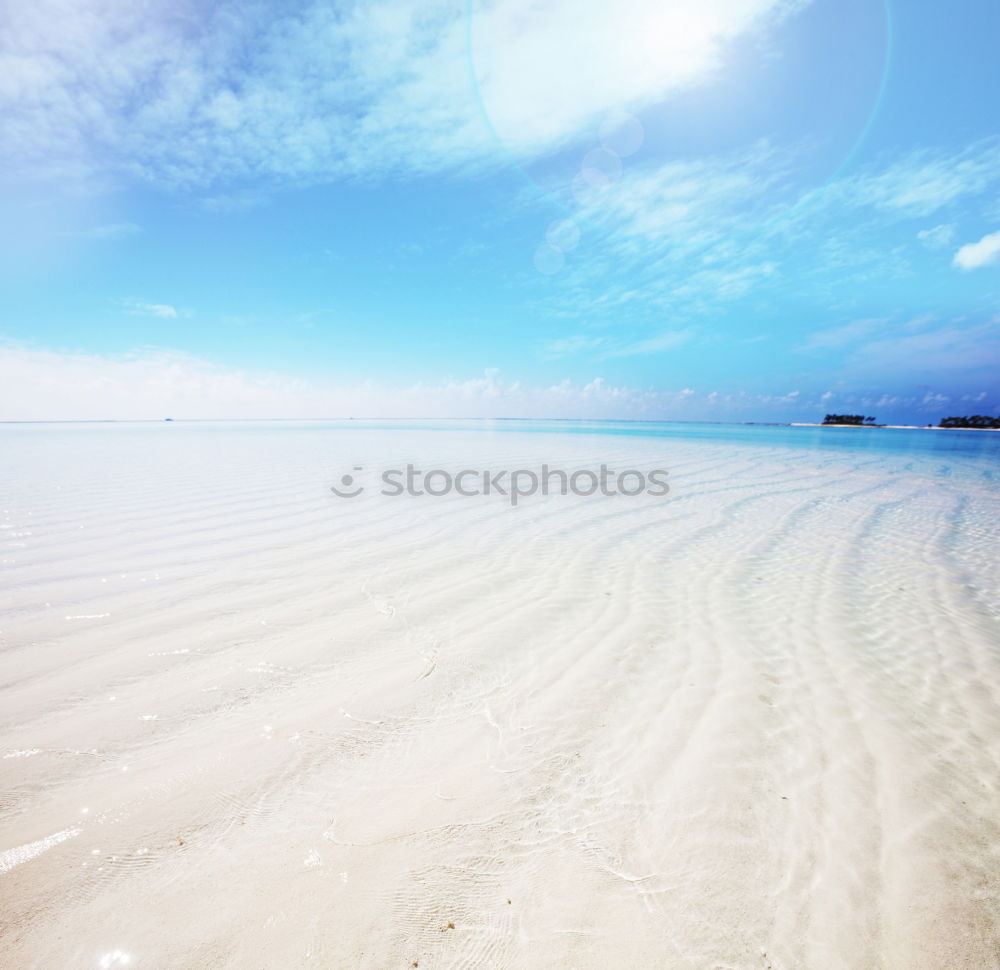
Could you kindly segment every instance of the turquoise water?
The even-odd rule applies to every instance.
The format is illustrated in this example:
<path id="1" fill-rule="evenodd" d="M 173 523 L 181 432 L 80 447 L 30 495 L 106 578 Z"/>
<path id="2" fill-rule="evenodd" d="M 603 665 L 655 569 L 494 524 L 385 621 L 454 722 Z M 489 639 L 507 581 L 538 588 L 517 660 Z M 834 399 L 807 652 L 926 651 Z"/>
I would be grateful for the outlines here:
<path id="1" fill-rule="evenodd" d="M 808 462 L 811 455 L 818 468 L 840 458 L 856 461 L 856 468 L 877 467 L 884 472 L 934 480 L 963 481 L 1000 494 L 1000 433 L 957 430 L 851 428 L 680 422 L 640 422 L 636 421 L 501 419 L 463 420 L 337 420 L 185 421 L 9 423 L 0 426 L 0 440 L 13 449 L 44 443 L 51 450 L 53 437 L 63 436 L 68 454 L 108 437 L 134 436 L 136 456 L 157 442 L 183 446 L 183 439 L 204 444 L 206 437 L 219 436 L 232 439 L 279 433 L 288 442 L 300 435 L 305 450 L 314 448 L 325 432 L 354 435 L 367 440 L 385 432 L 442 433 L 469 432 L 486 437 L 520 434 L 581 437 L 641 438 L 662 440 L 668 461 L 670 446 L 699 442 L 742 449 L 774 449 L 775 457 L 795 451 L 797 458 Z"/>
<path id="2" fill-rule="evenodd" d="M 226 421 L 198 421 L 18 422 L 0 423 L 5 432 L 29 429 L 36 433 L 41 430 L 62 431 L 78 429 L 118 431 L 129 428 L 146 429 L 164 424 L 164 432 L 181 429 L 228 430 L 262 428 L 311 429 L 327 426 L 341 430 L 354 428 L 359 432 L 389 430 L 420 430 L 579 434 L 650 437 L 813 449 L 849 450 L 879 454 L 965 455 L 1000 460 L 1000 433 L 956 430 L 820 427 L 809 427 L 769 424 L 737 424 L 698 422 L 656 422 L 559 419 L 353 420 L 336 420 Z"/>
<path id="3" fill-rule="evenodd" d="M 399 429 L 418 425 L 425 429 L 437 428 L 444 430 L 459 426 L 467 430 L 477 428 L 490 431 L 596 434 L 701 440 L 722 443 L 774 446 L 837 451 L 850 450 L 875 454 L 905 454 L 971 456 L 995 459 L 1000 465 L 1000 433 L 952 430 L 795 427 L 784 425 L 755 425 L 688 422 L 658 422 L 555 420 L 512 420 L 473 422 L 425 422 L 413 423 L 353 422 L 363 427 Z"/>
<path id="4" fill-rule="evenodd" d="M 21 430 L 63 432 L 86 428 L 90 431 L 101 429 L 113 433 L 128 429 L 144 429 L 163 425 L 164 433 L 197 430 L 209 432 L 283 428 L 288 430 L 353 429 L 360 433 L 391 430 L 511 432 L 522 433 L 575 434 L 651 437 L 688 441 L 699 440 L 737 445 L 770 446 L 812 450 L 852 451 L 877 455 L 908 455 L 982 458 L 1000 463 L 1000 433 L 954 430 L 801 427 L 785 425 L 552 419 L 410 420 L 339 420 L 198 421 L 20 422 L 0 423 L 4 434 Z"/>
<path id="5" fill-rule="evenodd" d="M 913 473 L 932 478 L 973 480 L 981 486 L 1000 491 L 1000 433 L 956 430 L 797 427 L 785 425 L 756 425 L 701 423 L 569 420 L 507 420 L 415 422 L 336 421 L 335 427 L 354 426 L 360 432 L 382 430 L 470 430 L 488 433 L 524 433 L 655 438 L 678 444 L 697 441 L 740 448 L 774 448 L 781 451 L 793 450 L 806 455 L 813 453 L 819 464 L 838 455 L 874 462 L 897 474 Z"/>

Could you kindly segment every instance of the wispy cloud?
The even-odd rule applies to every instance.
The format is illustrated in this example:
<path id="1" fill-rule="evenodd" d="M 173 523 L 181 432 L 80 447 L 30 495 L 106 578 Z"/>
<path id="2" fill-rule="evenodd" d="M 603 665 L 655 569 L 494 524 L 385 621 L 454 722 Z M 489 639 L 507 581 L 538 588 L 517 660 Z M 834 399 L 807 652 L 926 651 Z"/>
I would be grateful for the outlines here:
<path id="1" fill-rule="evenodd" d="M 124 239 L 138 234 L 141 230 L 137 224 L 130 222 L 120 222 L 100 225 L 71 233 L 71 235 L 81 238 L 98 241 Z"/>
<path id="2" fill-rule="evenodd" d="M 955 151 L 927 148 L 917 149 L 875 171 L 872 167 L 856 175 L 842 178 L 820 194 L 832 196 L 837 203 L 859 208 L 871 208 L 902 217 L 926 217 L 965 197 L 981 193 L 1000 178 L 1000 139 L 990 139 L 975 143 Z"/>
<path id="3" fill-rule="evenodd" d="M 649 163 L 628 168 L 617 181 L 607 184 L 599 183 L 580 195 L 579 217 L 584 224 L 595 224 L 615 232 L 624 250 L 628 243 L 653 242 L 676 253 L 703 251 L 707 245 L 730 238 L 733 232 L 773 217 L 774 200 L 769 193 L 787 177 L 790 152 L 780 152 L 761 141 L 742 151 L 690 160 Z"/>
<path id="4" fill-rule="evenodd" d="M 963 320 L 940 321 L 930 314 L 898 321 L 891 318 L 862 319 L 816 332 L 810 335 L 800 350 L 825 354 L 831 351 L 843 351 L 842 361 L 834 368 L 827 359 L 826 369 L 838 369 L 857 375 L 891 374 L 894 380 L 922 382 L 931 377 L 941 380 L 962 376 L 967 380 L 993 379 L 1000 370 L 1000 318 L 971 323 Z"/>
<path id="5" fill-rule="evenodd" d="M 630 340 L 620 335 L 593 336 L 587 335 L 572 335 L 568 337 L 549 341 L 544 346 L 544 355 L 549 358 L 556 358 L 573 355 L 584 354 L 595 360 L 606 360 L 611 358 L 662 353 L 682 346 L 694 337 L 696 331 L 692 327 L 687 329 L 664 331 L 640 340 Z"/>
<path id="6" fill-rule="evenodd" d="M 595 352 L 606 345 L 608 338 L 596 336 L 578 335 L 571 335 L 566 337 L 548 341 L 544 346 L 545 356 L 555 358 L 587 352 Z"/>
<path id="7" fill-rule="evenodd" d="M 9 161 L 62 177 L 95 171 L 174 185 L 226 183 L 246 177 L 305 181 L 390 171 L 427 172 L 489 162 L 497 157 L 496 137 L 518 158 L 532 157 L 566 144 L 610 111 L 638 109 L 710 77 L 719 69 L 725 44 L 744 33 L 772 26 L 807 4 L 809 0 L 686 0 L 665 5 L 654 0 L 556 0 L 544 5 L 525 0 L 479 5 L 470 24 L 463 5 L 443 0 L 379 0 L 346 8 L 315 0 L 296 5 L 282 17 L 259 5 L 228 2 L 188 9 L 162 1 L 139 5 L 123 0 L 41 0 L 8 9 L 0 58 L 0 107 L 5 117 L 3 149 Z M 242 199 L 224 194 L 215 197 L 222 207 Z"/>
<path id="8" fill-rule="evenodd" d="M 890 321 L 887 317 L 852 321 L 848 323 L 817 331 L 809 335 L 806 341 L 800 349 L 806 351 L 819 351 L 824 352 L 832 348 L 850 347 L 855 346 L 861 341 L 883 330 Z"/>
<path id="9" fill-rule="evenodd" d="M 918 240 L 925 246 L 930 249 L 941 249 L 950 245 L 955 237 L 956 227 L 952 224 L 942 224 L 929 229 L 918 231 L 917 236 Z"/>
<path id="10" fill-rule="evenodd" d="M 647 338 L 609 351 L 607 355 L 612 357 L 657 354 L 678 348 L 690 340 L 694 335 L 694 329 L 686 329 L 684 330 L 666 331 Z"/>
<path id="11" fill-rule="evenodd" d="M 681 162 L 643 163 L 628 167 L 610 184 L 600 185 L 577 200 L 583 242 L 569 254 L 555 281 L 562 288 L 552 302 L 563 313 L 571 306 L 592 316 L 629 304 L 633 321 L 648 324 L 651 338 L 664 312 L 687 318 L 719 316 L 733 303 L 764 291 L 783 302 L 791 280 L 798 289 L 807 287 L 813 300 L 839 299 L 851 283 L 859 287 L 880 279 L 904 278 L 914 272 L 913 238 L 929 248 L 948 245 L 954 230 L 951 222 L 920 231 L 912 222 L 938 211 L 958 214 L 1000 184 L 1000 139 L 989 139 L 951 149 L 923 149 L 898 157 L 878 159 L 819 188 L 803 188 L 794 182 L 796 149 L 759 142 L 742 151 Z M 600 246 L 587 246 L 600 233 Z"/>
<path id="12" fill-rule="evenodd" d="M 174 319 L 179 316 L 179 312 L 174 306 L 167 304 L 158 304 L 129 300 L 123 302 L 127 312 L 132 315 Z"/>
<path id="13" fill-rule="evenodd" d="M 850 363 L 856 374 L 868 374 L 873 372 L 890 373 L 898 377 L 921 378 L 939 380 L 959 378 L 969 382 L 985 379 L 995 382 L 1000 369 L 1000 319 L 970 325 L 952 322 L 915 333 L 892 333 L 858 347 Z"/>
<path id="14" fill-rule="evenodd" d="M 1000 255 L 1000 231 L 983 236 L 978 242 L 964 245 L 959 249 L 954 258 L 954 265 L 964 270 L 970 270 L 983 267 L 995 263 Z"/>

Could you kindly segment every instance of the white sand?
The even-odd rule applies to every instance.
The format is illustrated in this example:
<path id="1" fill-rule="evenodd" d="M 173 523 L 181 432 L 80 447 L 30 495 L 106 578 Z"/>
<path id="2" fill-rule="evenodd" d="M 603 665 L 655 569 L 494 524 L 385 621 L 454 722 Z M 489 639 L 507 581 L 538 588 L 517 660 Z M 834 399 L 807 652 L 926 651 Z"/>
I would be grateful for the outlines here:
<path id="1" fill-rule="evenodd" d="M 996 549 L 1000 504 L 971 463 L 891 458 L 639 438 L 174 426 L 7 430 L 0 573 L 0 965 L 4 968 L 345 968 L 726 968 L 730 970 L 948 970 L 1000 967 L 1000 571 Z M 500 499 L 333 498 L 326 487 L 355 465 L 376 469 L 413 460 L 427 467 L 660 466 L 672 470 L 668 500 L 549 497 L 512 509 Z"/>

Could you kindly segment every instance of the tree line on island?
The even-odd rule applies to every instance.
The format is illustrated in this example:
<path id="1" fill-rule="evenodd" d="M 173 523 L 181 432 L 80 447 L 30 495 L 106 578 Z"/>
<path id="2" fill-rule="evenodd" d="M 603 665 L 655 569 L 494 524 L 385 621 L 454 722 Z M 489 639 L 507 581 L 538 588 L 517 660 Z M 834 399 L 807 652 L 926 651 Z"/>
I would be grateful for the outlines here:
<path id="1" fill-rule="evenodd" d="M 938 427 L 945 428 L 1000 429 L 1000 417 L 994 417 L 982 415 L 973 415 L 962 417 L 948 417 L 941 420 Z"/>
<path id="2" fill-rule="evenodd" d="M 827 414 L 822 423 L 825 425 L 837 424 L 848 425 L 873 425 L 875 421 L 875 417 L 866 417 L 862 415 L 834 414 Z"/>
<path id="3" fill-rule="evenodd" d="M 1000 417 L 994 417 L 983 415 L 973 415 L 969 416 L 956 416 L 944 418 L 940 421 L 938 427 L 943 428 L 1000 429 Z M 837 414 L 827 414 L 821 424 L 826 425 L 876 426 L 874 417 L 868 417 L 861 415 Z"/>

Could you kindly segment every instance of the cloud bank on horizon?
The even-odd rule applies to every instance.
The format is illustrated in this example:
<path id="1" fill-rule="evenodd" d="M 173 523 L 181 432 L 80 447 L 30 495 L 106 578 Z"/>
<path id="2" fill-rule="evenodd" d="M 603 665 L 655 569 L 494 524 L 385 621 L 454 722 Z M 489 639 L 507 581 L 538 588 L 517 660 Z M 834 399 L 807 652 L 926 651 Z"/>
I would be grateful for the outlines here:
<path id="1" fill-rule="evenodd" d="M 11 9 L 0 47 L 0 146 L 7 163 L 0 191 L 6 212 L 0 418 L 122 417 L 503 416 L 799 420 L 854 406 L 889 420 L 928 422 L 950 412 L 1000 410 L 1000 140 L 987 108 L 1000 94 L 989 37 L 1000 31 L 1000 11 L 986 0 L 961 0 L 947 11 L 892 7 L 882 0 L 626 0 L 613 6 L 592 0 L 377 1 L 367 4 L 43 0 Z"/>

